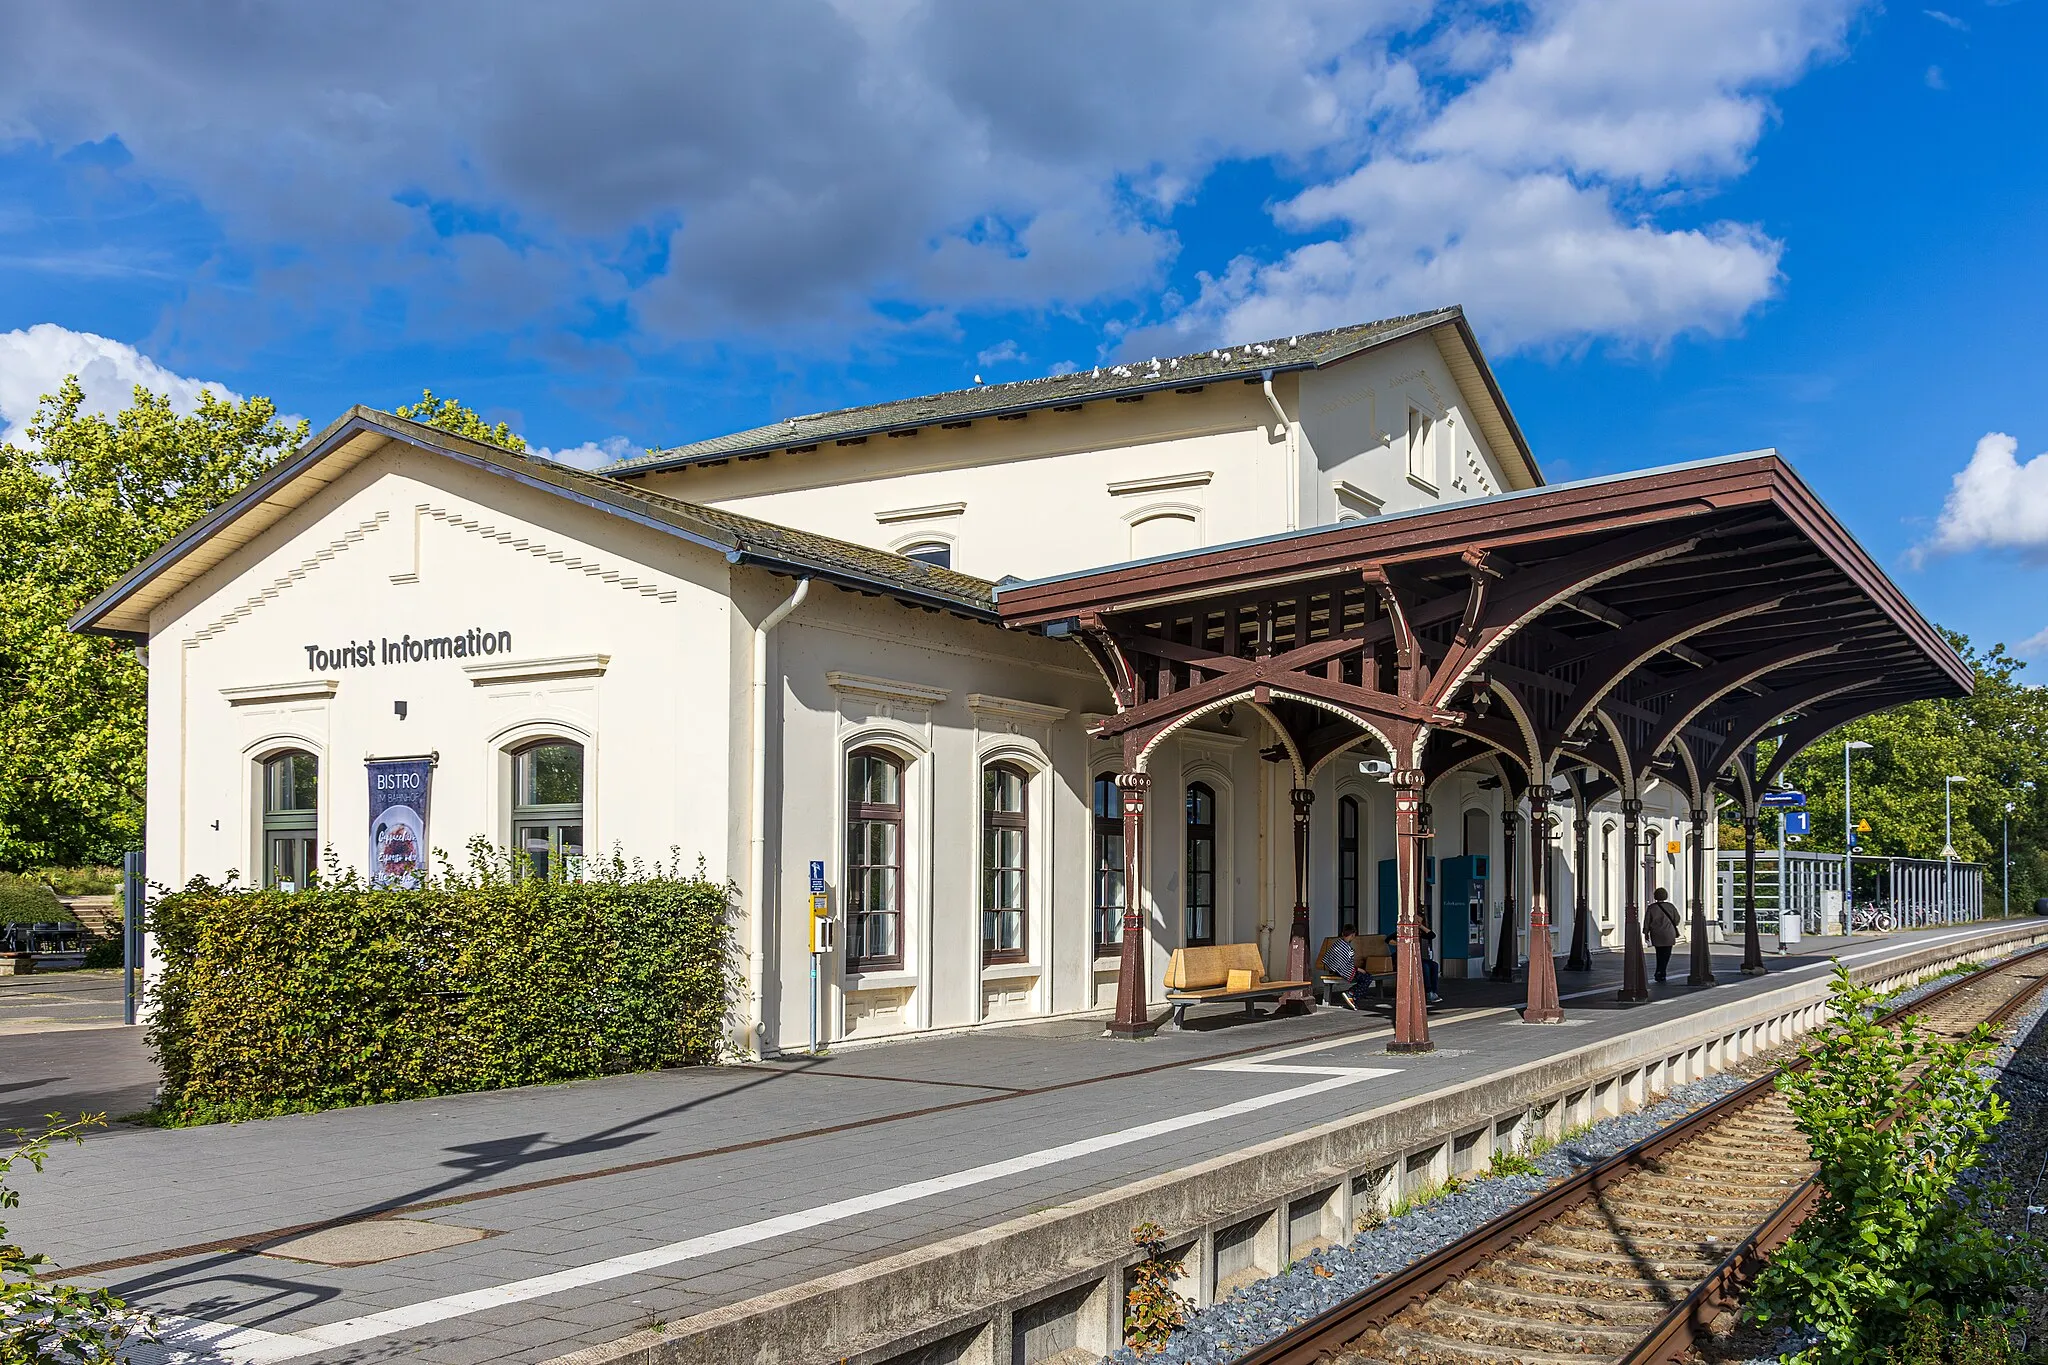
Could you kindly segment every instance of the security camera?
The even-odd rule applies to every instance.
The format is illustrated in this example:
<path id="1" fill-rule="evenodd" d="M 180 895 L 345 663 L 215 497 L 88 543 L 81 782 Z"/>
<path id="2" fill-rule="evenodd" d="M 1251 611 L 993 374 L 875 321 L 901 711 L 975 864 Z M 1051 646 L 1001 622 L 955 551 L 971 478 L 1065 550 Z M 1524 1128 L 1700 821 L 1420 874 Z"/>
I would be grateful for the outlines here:
<path id="1" fill-rule="evenodd" d="M 1377 759 L 1360 760 L 1359 771 L 1363 776 L 1382 778 L 1390 777 L 1392 770 L 1392 766 L 1388 761 Z"/>

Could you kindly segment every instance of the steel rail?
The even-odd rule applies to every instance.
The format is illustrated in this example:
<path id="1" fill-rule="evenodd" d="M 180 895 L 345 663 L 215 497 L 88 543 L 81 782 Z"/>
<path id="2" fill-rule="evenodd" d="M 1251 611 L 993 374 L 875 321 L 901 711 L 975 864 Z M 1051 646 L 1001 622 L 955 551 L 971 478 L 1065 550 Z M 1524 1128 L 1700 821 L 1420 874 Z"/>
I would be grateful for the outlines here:
<path id="1" fill-rule="evenodd" d="M 1797 1058 L 1552 1187 L 1447 1246 L 1363 1290 L 1239 1358 L 1238 1365 L 1316 1365 L 1343 1351 L 1350 1343 L 1455 1282 L 1499 1252 L 1567 1214 L 1654 1162 L 1662 1153 L 1691 1140 L 1773 1092 L 1779 1075 L 1806 1064 Z M 1630 1365 L 1679 1359 L 1706 1325 L 1734 1300 L 1765 1257 L 1789 1237 L 1819 1198 L 1819 1186 L 1810 1178 L 1794 1191 L 1628 1354 L 1617 1359 Z M 1906 1006 L 1889 1010 L 1881 1017 L 1888 1022 L 1916 1013 L 1985 978 L 1983 973 L 1965 973 Z M 1985 1022 L 2001 1023 L 2048 986 L 2048 973 L 2038 977 L 1992 1011 Z M 2047 944 L 1995 963 L 1987 972 L 2003 972 L 2048 956 Z"/>

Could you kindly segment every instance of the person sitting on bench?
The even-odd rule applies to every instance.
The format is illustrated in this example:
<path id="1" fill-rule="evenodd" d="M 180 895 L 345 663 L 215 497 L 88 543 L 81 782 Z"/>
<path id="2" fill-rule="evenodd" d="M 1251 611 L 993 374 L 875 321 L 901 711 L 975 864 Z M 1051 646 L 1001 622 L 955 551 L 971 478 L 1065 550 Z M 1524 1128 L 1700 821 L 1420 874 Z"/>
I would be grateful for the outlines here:
<path id="1" fill-rule="evenodd" d="M 1437 936 L 1425 919 L 1419 923 L 1419 944 L 1427 1004 L 1437 1004 L 1443 1001 L 1438 989 L 1441 968 L 1433 953 L 1433 946 Z"/>
<path id="2" fill-rule="evenodd" d="M 1323 956 L 1323 965 L 1331 976 L 1342 982 L 1338 996 L 1352 1010 L 1363 1011 L 1366 997 L 1376 986 L 1375 978 L 1360 967 L 1357 953 L 1350 937 L 1339 935 Z"/>

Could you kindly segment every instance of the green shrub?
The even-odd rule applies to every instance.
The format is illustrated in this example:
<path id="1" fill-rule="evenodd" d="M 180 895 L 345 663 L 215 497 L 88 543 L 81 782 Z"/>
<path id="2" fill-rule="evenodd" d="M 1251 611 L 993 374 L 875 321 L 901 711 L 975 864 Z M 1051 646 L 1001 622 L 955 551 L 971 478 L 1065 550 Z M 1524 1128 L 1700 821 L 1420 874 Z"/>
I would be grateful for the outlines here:
<path id="1" fill-rule="evenodd" d="M 506 863 L 479 846 L 467 875 L 448 869 L 418 889 L 370 889 L 349 875 L 331 875 L 314 887 L 292 894 L 194 883 L 157 901 L 149 920 L 163 961 L 149 992 L 156 1012 L 149 1035 L 165 1079 L 156 1119 L 169 1124 L 220 1121 L 560 1080 L 719 1058 L 736 985 L 727 888 L 672 865 L 651 870 L 616 858 L 575 883 L 509 876 Z"/>
<path id="2" fill-rule="evenodd" d="M 1838 963 L 1827 1021 L 1801 1050 L 1810 1065 L 1777 1081 L 1811 1147 L 1822 1193 L 1815 1211 L 1765 1268 L 1751 1302 L 1758 1321 L 1796 1325 L 1816 1333 L 1819 1342 L 1793 1359 L 1825 1365 L 1883 1365 L 1900 1346 L 1916 1361 L 1914 1338 L 1932 1330 L 1986 1333 L 2008 1311 L 2014 1289 L 2031 1282 L 2039 1267 L 2032 1246 L 1998 1237 L 1980 1216 L 1995 1190 L 1964 1176 L 1979 1164 L 1993 1129 L 2009 1111 L 1986 1064 L 1994 1046 L 1988 1025 L 1954 1041 L 1926 1028 L 1913 1016 L 1889 1027 L 1877 1019 L 1875 992 L 1852 983 Z"/>
<path id="3" fill-rule="evenodd" d="M 93 942 L 86 948 L 83 965 L 87 969 L 117 968 L 124 965 L 124 950 L 120 937 Z"/>
<path id="4" fill-rule="evenodd" d="M 109 895 L 118 894 L 123 876 L 120 868 L 105 866 L 83 866 L 79 867 L 49 867 L 33 869 L 28 875 L 49 885 L 61 896 Z"/>
<path id="5" fill-rule="evenodd" d="M 159 1338 L 155 1319 L 132 1309 L 108 1290 L 84 1288 L 64 1283 L 46 1257 L 7 1242 L 7 1229 L 0 1225 L 0 1360 L 9 1365 L 55 1365 L 59 1362 L 111 1361 L 128 1358 L 121 1345 L 130 1340 L 154 1344 Z M 104 1124 L 104 1115 L 83 1115 L 73 1123 L 54 1124 L 35 1136 L 17 1129 L 11 1134 L 12 1150 L 0 1149 L 0 1214 L 19 1206 L 19 1193 L 8 1181 L 17 1163 L 41 1173 L 53 1142 L 82 1142 L 84 1131 Z"/>
<path id="6" fill-rule="evenodd" d="M 0 924 L 22 924 L 61 920 L 64 916 L 63 908 L 52 889 L 38 881 L 0 872 Z"/>

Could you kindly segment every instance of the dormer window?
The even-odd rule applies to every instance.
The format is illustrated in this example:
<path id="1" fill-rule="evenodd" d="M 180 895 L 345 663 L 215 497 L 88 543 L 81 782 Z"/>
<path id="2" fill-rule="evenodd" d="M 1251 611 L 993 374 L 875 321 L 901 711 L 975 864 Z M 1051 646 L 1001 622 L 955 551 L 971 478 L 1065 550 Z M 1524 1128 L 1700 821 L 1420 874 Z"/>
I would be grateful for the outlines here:
<path id="1" fill-rule="evenodd" d="M 937 567 L 948 569 L 952 568 L 952 546 L 947 542 L 932 541 L 917 543 L 907 547 L 901 552 L 905 557 Z"/>

